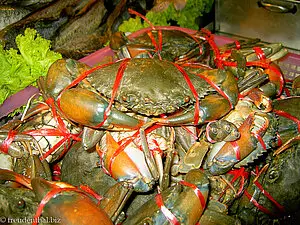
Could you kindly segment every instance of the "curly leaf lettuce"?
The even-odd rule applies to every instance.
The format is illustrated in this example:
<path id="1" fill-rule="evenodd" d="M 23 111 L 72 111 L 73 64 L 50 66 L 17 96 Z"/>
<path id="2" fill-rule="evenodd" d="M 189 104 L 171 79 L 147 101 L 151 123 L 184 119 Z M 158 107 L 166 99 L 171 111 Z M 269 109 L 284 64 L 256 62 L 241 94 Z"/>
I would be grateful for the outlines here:
<path id="1" fill-rule="evenodd" d="M 29 85 L 36 85 L 36 80 L 41 76 L 45 76 L 49 68 L 53 62 L 57 60 L 62 58 L 61 54 L 55 52 L 50 50 L 51 46 L 50 40 L 46 40 L 39 35 L 36 30 L 28 28 L 24 31 L 24 35 L 21 34 L 16 37 L 16 41 L 18 50 L 14 49 L 4 50 L 3 46 L 0 43 L 0 77 L 1 75 L 0 84 L 0 104 L 2 104 L 5 99 L 11 95 L 23 89 Z"/>
<path id="2" fill-rule="evenodd" d="M 185 7 L 181 10 L 176 10 L 174 4 L 170 4 L 169 7 L 161 12 L 154 12 L 150 11 L 145 15 L 153 25 L 157 25 L 164 26 L 171 25 L 171 21 L 175 21 L 179 26 L 197 30 L 200 28 L 196 20 L 198 17 L 203 15 L 203 13 L 208 13 L 212 10 L 214 0 L 187 0 Z M 133 32 L 145 27 L 150 26 L 139 18 L 135 19 L 129 19 L 128 21 L 124 21 L 119 27 L 119 31 L 128 32 Z"/>

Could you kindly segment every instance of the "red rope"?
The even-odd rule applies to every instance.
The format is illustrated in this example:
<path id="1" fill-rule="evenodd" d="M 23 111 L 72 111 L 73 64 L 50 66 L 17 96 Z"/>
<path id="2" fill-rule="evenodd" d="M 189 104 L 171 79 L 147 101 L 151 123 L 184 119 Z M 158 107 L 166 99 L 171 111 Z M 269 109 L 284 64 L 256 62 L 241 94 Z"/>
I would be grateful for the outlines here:
<path id="1" fill-rule="evenodd" d="M 284 85 L 284 78 L 280 70 L 274 66 L 270 65 L 271 61 L 267 59 L 263 51 L 260 47 L 253 47 L 253 49 L 257 55 L 259 59 L 259 61 L 254 61 L 246 62 L 246 66 L 256 66 L 261 67 L 265 69 L 269 69 L 277 74 L 280 81 L 280 86 L 277 95 L 279 95 L 282 93 Z M 230 55 L 228 55 L 231 51 L 231 50 L 226 52 L 226 51 L 221 55 L 220 51 L 214 40 L 214 38 L 212 34 L 209 30 L 203 29 L 200 30 L 206 35 L 205 38 L 211 47 L 213 51 L 215 56 L 215 60 L 214 60 L 217 67 L 218 68 L 223 69 L 225 65 L 226 66 L 233 67 L 237 67 L 237 62 L 229 61 L 223 59 Z M 235 40 L 236 48 L 239 49 L 241 47 L 239 42 Z"/>
<path id="2" fill-rule="evenodd" d="M 274 214 L 269 210 L 263 206 L 258 203 L 253 197 L 254 196 L 251 196 L 247 190 L 244 191 L 245 195 L 254 206 L 258 208 L 258 209 L 266 214 L 274 216 L 276 215 Z"/>
<path id="3" fill-rule="evenodd" d="M 256 54 L 259 59 L 264 61 L 265 59 L 266 61 L 266 57 L 264 51 L 259 47 L 253 47 L 253 51 L 254 50 Z"/>
<path id="4" fill-rule="evenodd" d="M 300 120 L 296 117 L 295 117 L 290 114 L 286 112 L 281 110 L 277 110 L 273 109 L 273 110 L 277 115 L 282 116 L 286 118 L 291 120 L 297 124 L 298 132 L 300 132 Z"/>
<path id="5" fill-rule="evenodd" d="M 246 171 L 244 167 L 242 167 L 238 169 L 233 169 L 229 171 L 228 170 L 228 174 L 232 174 L 233 176 L 232 180 L 231 181 L 232 185 L 240 176 L 241 178 L 241 180 L 239 189 L 237 193 L 237 195 L 240 195 L 242 193 L 245 181 L 246 178 L 247 180 L 249 176 L 249 172 Z M 220 199 L 222 196 L 228 188 L 228 186 L 223 192 L 221 196 L 220 195 Z"/>
<path id="6" fill-rule="evenodd" d="M 175 63 L 171 63 L 180 71 L 189 87 L 194 97 L 196 102 L 195 103 L 194 120 L 194 124 L 197 125 L 199 121 L 200 115 L 200 107 L 199 98 L 198 94 L 196 90 L 187 73 L 182 67 Z"/>
<path id="7" fill-rule="evenodd" d="M 6 138 L 2 143 L 0 146 L 0 151 L 6 154 L 8 154 L 9 147 L 10 145 L 13 141 L 18 132 L 14 130 L 10 130 L 8 133 L 7 137 Z"/>
<path id="8" fill-rule="evenodd" d="M 240 151 L 240 147 L 237 143 L 237 141 L 233 141 L 231 142 L 230 142 L 232 146 L 235 153 L 236 157 L 237 160 L 241 160 Z"/>
<path id="9" fill-rule="evenodd" d="M 251 172 L 252 175 L 256 176 L 253 183 L 261 192 L 264 196 L 265 196 L 278 208 L 281 213 L 285 212 L 285 211 L 284 207 L 275 200 L 271 195 L 271 194 L 264 189 L 257 179 L 261 172 L 260 173 L 259 169 L 257 165 L 255 169 L 257 171 L 255 172 Z M 276 217 L 278 215 L 276 215 L 272 212 L 263 206 L 258 203 L 247 191 L 246 189 L 245 194 L 246 196 L 250 201 L 252 203 L 260 210 L 266 214 Z M 263 167 L 262 171 L 264 169 Z"/>
<path id="10" fill-rule="evenodd" d="M 264 189 L 260 183 L 256 180 L 255 182 L 254 180 L 254 183 L 259 189 L 273 204 L 282 212 L 286 211 L 285 210 L 284 207 L 277 202 L 271 195 L 270 193 L 265 190 Z"/>
<path id="11" fill-rule="evenodd" d="M 112 167 L 113 163 L 118 155 L 125 150 L 125 148 L 137 138 L 139 137 L 140 131 L 136 131 L 133 135 L 120 145 L 118 149 L 114 152 L 109 162 L 108 170 L 109 174 L 113 177 Z M 158 128 L 162 126 L 161 125 L 155 124 L 154 125 L 145 130 L 145 134 L 149 133 Z"/>
<path id="12" fill-rule="evenodd" d="M 198 76 L 202 79 L 204 80 L 213 88 L 223 97 L 229 102 L 231 108 L 233 108 L 232 102 L 230 100 L 229 96 L 216 84 L 205 76 L 201 74 L 197 74 L 197 76 Z"/>
<path id="13" fill-rule="evenodd" d="M 181 184 L 188 187 L 192 188 L 194 192 L 198 198 L 200 202 L 202 209 L 204 209 L 206 205 L 206 201 L 202 193 L 198 187 L 196 185 L 183 180 L 179 182 Z"/>
<path id="14" fill-rule="evenodd" d="M 223 61 L 221 56 L 220 51 L 214 40 L 214 38 L 212 34 L 209 30 L 202 28 L 201 31 L 205 34 L 205 38 L 211 47 L 214 53 L 215 57 L 215 62 L 217 67 L 221 69 L 225 68 L 224 67 L 222 61 Z"/>
<path id="15" fill-rule="evenodd" d="M 104 124 L 108 117 L 115 99 L 117 91 L 120 85 L 122 78 L 124 74 L 124 72 L 127 67 L 128 61 L 131 59 L 129 58 L 125 58 L 125 59 L 121 61 L 120 67 L 118 69 L 117 73 L 113 86 L 111 97 L 108 105 L 104 112 L 103 121 L 99 124 L 95 127 L 97 128 L 100 128 Z"/>
<path id="16" fill-rule="evenodd" d="M 172 225 L 180 225 L 180 223 L 173 213 L 165 206 L 161 195 L 160 190 L 156 196 L 155 195 L 155 200 L 158 207 L 159 207 L 161 211 L 167 219 Z"/>
<path id="17" fill-rule="evenodd" d="M 75 188 L 56 188 L 52 189 L 44 196 L 39 205 L 33 218 L 33 220 L 32 225 L 36 225 L 39 223 L 39 219 L 38 219 L 41 215 L 44 207 L 50 200 L 58 194 L 62 192 L 71 191 L 86 195 L 88 194 L 78 189 L 74 187 Z"/>
<path id="18" fill-rule="evenodd" d="M 233 41 L 235 42 L 236 48 L 238 51 L 241 47 L 240 42 L 237 40 Z"/>
<path id="19" fill-rule="evenodd" d="M 143 15 L 134 10 L 130 8 L 129 7 L 128 12 L 131 14 L 133 14 L 141 18 L 148 23 L 152 30 L 155 30 L 155 26 L 147 19 L 149 18 L 147 18 Z"/>

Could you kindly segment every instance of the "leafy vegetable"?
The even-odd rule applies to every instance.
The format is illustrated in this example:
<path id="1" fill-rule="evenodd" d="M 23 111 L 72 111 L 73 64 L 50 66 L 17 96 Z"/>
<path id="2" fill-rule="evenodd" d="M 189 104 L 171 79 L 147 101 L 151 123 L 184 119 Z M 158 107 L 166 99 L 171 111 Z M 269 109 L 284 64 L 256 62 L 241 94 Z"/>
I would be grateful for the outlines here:
<path id="1" fill-rule="evenodd" d="M 11 95 L 23 89 L 29 85 L 36 85 L 36 80 L 41 76 L 45 76 L 49 68 L 53 62 L 63 57 L 60 54 L 50 50 L 51 45 L 50 41 L 43 38 L 38 34 L 36 30 L 28 28 L 24 31 L 24 35 L 21 34 L 16 37 L 16 41 L 19 51 L 15 49 L 4 50 L 3 46 L 0 43 L 0 77 L 1 75 L 0 84 L 0 104 L 2 104 L 5 99 Z"/>
<path id="2" fill-rule="evenodd" d="M 120 30 L 118 31 L 129 32 L 133 32 L 149 26 L 147 23 L 142 23 L 140 18 L 136 17 L 137 18 L 131 18 L 127 21 L 125 21 L 120 25 L 118 29 Z"/>
<path id="3" fill-rule="evenodd" d="M 145 15 L 153 25 L 160 25 L 162 26 L 171 25 L 171 21 L 175 21 L 179 26 L 197 30 L 200 28 L 196 20 L 199 16 L 202 16 L 204 12 L 209 13 L 213 5 L 214 0 L 188 0 L 185 6 L 182 10 L 178 11 L 175 8 L 173 4 L 170 4 L 168 8 L 161 12 L 154 12 L 150 11 Z M 133 32 L 145 27 L 150 26 L 145 22 L 144 22 L 139 18 L 132 19 L 132 18 L 127 21 L 124 21 L 119 27 L 119 31 L 128 32 Z"/>

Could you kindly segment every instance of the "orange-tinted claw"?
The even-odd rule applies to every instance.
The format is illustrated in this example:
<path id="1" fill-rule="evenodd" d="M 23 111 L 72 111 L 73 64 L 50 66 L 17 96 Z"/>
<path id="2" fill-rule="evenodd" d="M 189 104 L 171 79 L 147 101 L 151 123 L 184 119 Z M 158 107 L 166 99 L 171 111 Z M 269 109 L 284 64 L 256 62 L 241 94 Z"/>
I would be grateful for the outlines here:
<path id="1" fill-rule="evenodd" d="M 118 143 L 109 132 L 106 132 L 104 143 L 101 144 L 101 147 L 97 144 L 96 149 L 102 161 L 102 165 L 106 172 L 110 174 L 114 178 L 119 181 L 126 181 L 133 186 L 134 190 L 140 192 L 144 192 L 148 191 L 152 188 L 153 180 L 149 170 L 144 159 L 144 153 L 132 143 L 134 141 L 130 138 L 123 140 L 122 145 Z"/>
<path id="2" fill-rule="evenodd" d="M 254 121 L 254 114 L 250 114 L 248 117 L 239 128 L 240 136 L 238 140 L 231 142 L 226 142 L 223 146 L 214 157 L 212 161 L 209 166 L 210 174 L 217 175 L 225 173 L 230 170 L 233 166 L 235 164 L 248 155 L 255 147 L 254 143 L 252 143 L 252 137 L 251 131 Z"/>
<path id="3" fill-rule="evenodd" d="M 30 189 L 32 189 L 30 182 L 30 179 L 24 176 L 10 170 L 2 169 L 0 169 L 0 180 L 5 181 L 13 181 L 18 183 Z"/>
<path id="4" fill-rule="evenodd" d="M 106 132 L 106 151 L 104 156 L 103 154 L 103 163 L 105 167 L 108 170 L 112 177 L 117 178 L 123 177 L 130 174 L 134 176 L 141 176 L 141 175 L 138 171 L 138 169 L 134 163 L 124 150 L 126 146 L 121 146 L 117 143 L 109 132 Z"/>
<path id="5" fill-rule="evenodd" d="M 258 108 L 264 112 L 270 112 L 272 109 L 272 103 L 271 99 L 266 96 L 262 91 L 256 88 L 255 88 L 246 96 L 248 97 L 253 101 L 257 108 Z"/>
<path id="6" fill-rule="evenodd" d="M 102 98 L 99 94 L 82 88 L 72 88 L 74 89 L 69 89 L 63 92 L 60 99 L 60 107 L 65 116 L 74 121 L 85 126 L 94 127 L 108 127 L 112 125 L 119 127 L 127 128 L 131 129 L 135 129 L 141 125 L 139 120 L 132 117 L 113 108 L 112 108 L 110 112 L 108 116 L 107 114 L 108 102 Z M 107 116 L 107 118 L 104 117 Z"/>
<path id="7" fill-rule="evenodd" d="M 268 96 L 279 96 L 282 92 L 284 84 L 284 80 L 283 75 L 280 68 L 277 64 L 273 63 L 271 63 L 269 67 L 270 68 L 265 69 L 265 73 L 267 73 L 269 77 L 270 82 L 267 84 L 261 87 L 262 91 L 263 89 L 265 93 L 268 93 Z"/>
<path id="8" fill-rule="evenodd" d="M 36 222 L 42 212 L 46 215 L 50 217 L 55 218 L 60 224 L 71 225 L 86 225 L 90 224 L 97 225 L 111 225 L 113 224 L 109 217 L 105 212 L 105 211 L 98 207 L 96 203 L 94 202 L 83 192 L 68 184 L 64 183 L 60 183 L 50 182 L 45 180 L 41 178 L 34 178 L 31 182 L 33 189 L 35 192 L 37 197 L 41 202 L 39 207 L 34 218 Z"/>

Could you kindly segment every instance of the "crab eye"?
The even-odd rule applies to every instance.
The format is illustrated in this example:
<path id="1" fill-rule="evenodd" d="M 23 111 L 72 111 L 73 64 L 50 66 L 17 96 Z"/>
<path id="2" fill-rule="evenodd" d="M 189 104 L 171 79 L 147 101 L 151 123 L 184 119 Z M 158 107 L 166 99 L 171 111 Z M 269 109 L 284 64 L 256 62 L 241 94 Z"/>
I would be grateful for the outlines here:
<path id="1" fill-rule="evenodd" d="M 184 102 L 187 103 L 190 101 L 190 97 L 188 96 L 187 96 L 184 98 Z"/>
<path id="2" fill-rule="evenodd" d="M 235 130 L 234 135 L 235 137 L 239 138 L 240 136 L 240 132 L 236 131 Z"/>
<path id="3" fill-rule="evenodd" d="M 231 128 L 231 126 L 227 124 L 226 123 L 225 127 L 224 127 L 226 132 L 230 132 Z"/>
<path id="4" fill-rule="evenodd" d="M 212 127 L 211 130 L 212 133 L 217 134 L 218 133 L 218 129 L 214 127 Z"/>
<path id="5" fill-rule="evenodd" d="M 17 205 L 16 205 L 18 209 L 24 209 L 26 204 L 24 200 L 23 199 L 19 199 L 17 202 Z"/>
<path id="6" fill-rule="evenodd" d="M 270 171 L 269 175 L 269 179 L 273 181 L 273 182 L 279 178 L 280 174 L 278 171 L 274 170 Z"/>

